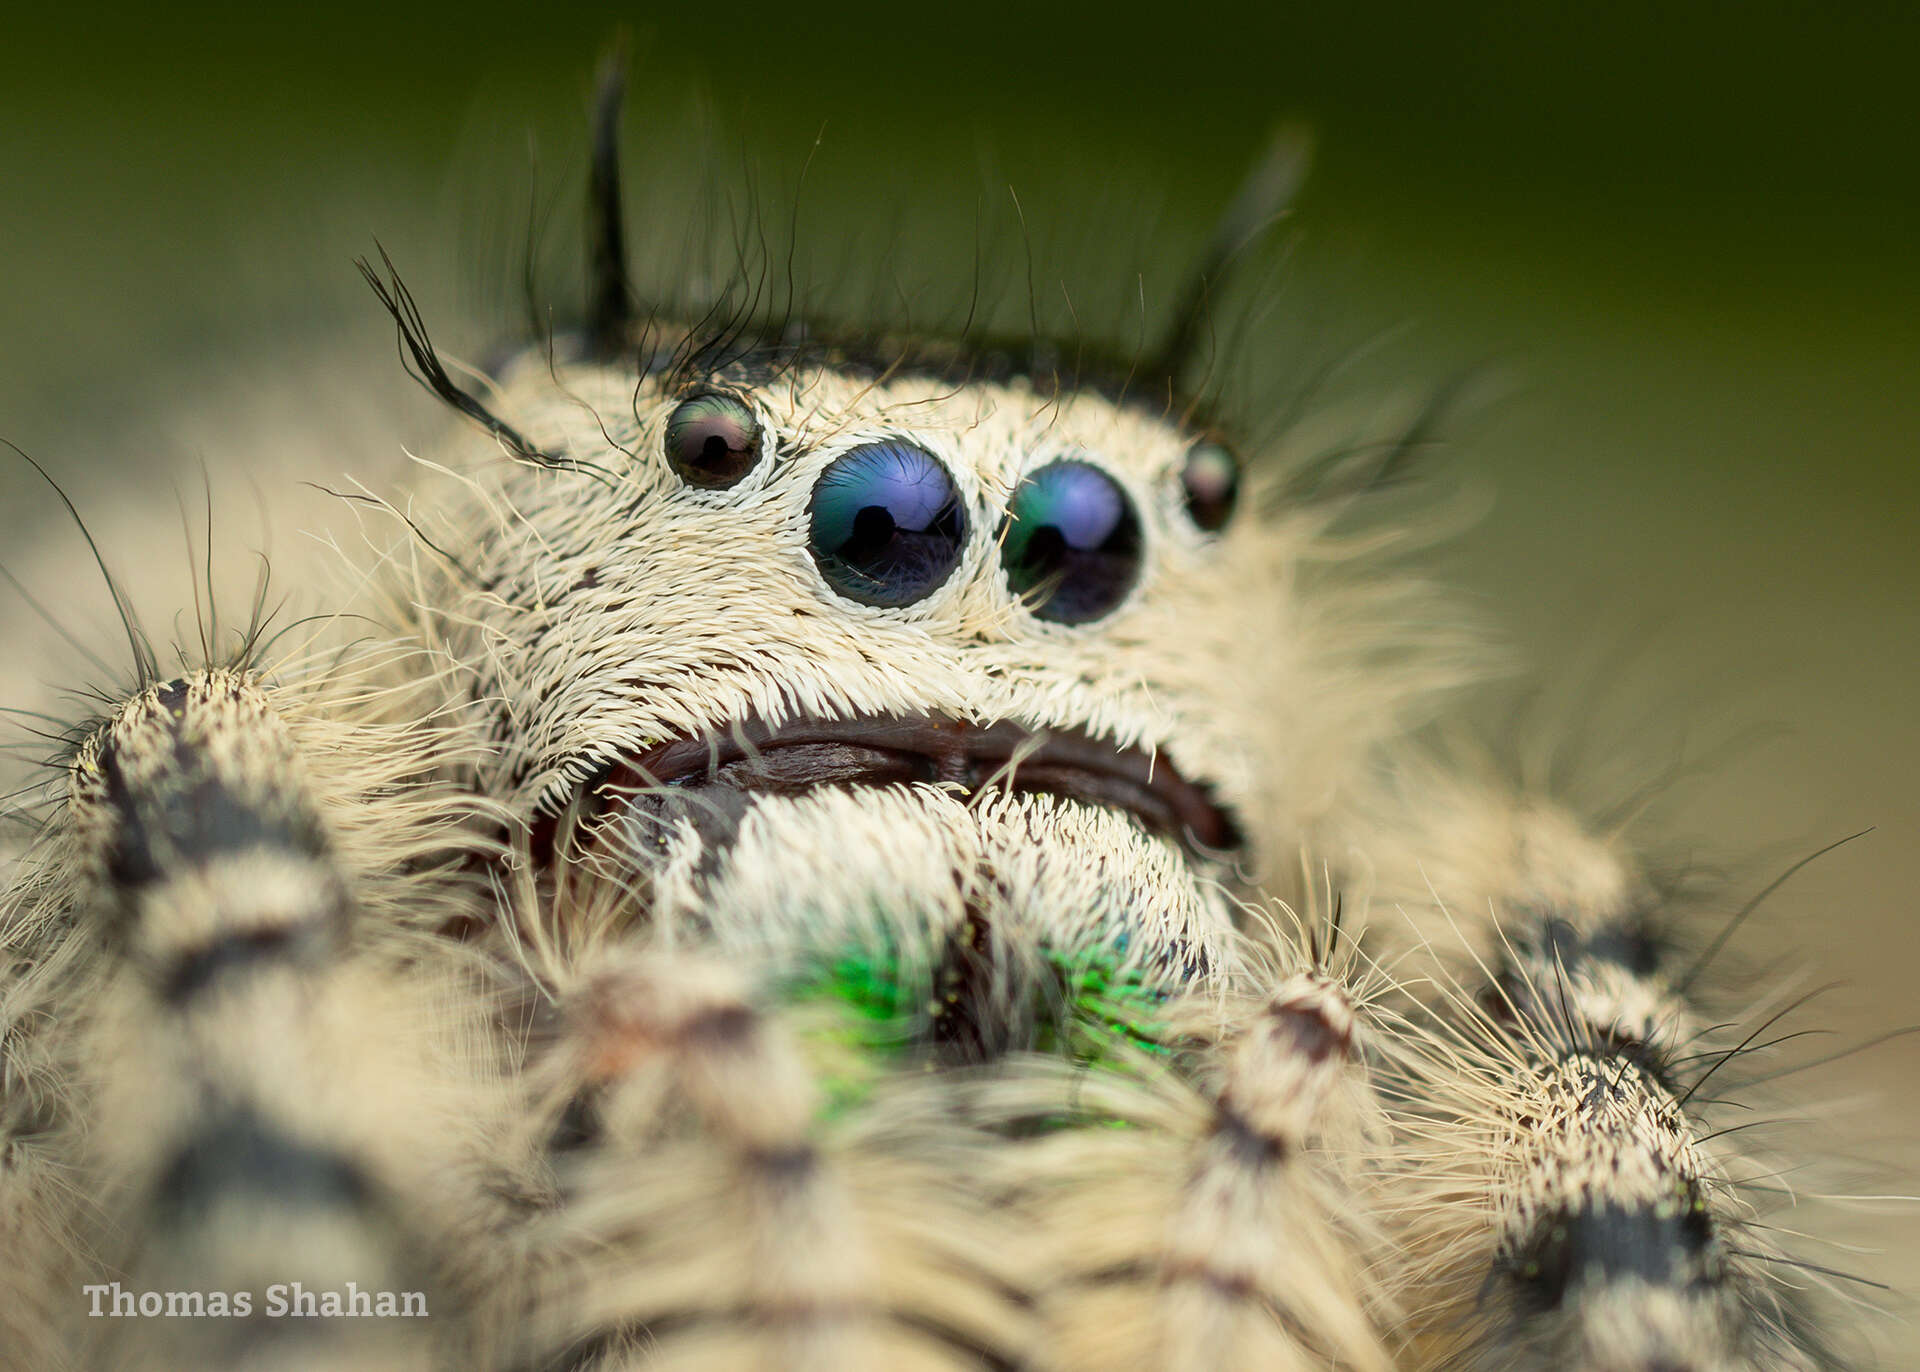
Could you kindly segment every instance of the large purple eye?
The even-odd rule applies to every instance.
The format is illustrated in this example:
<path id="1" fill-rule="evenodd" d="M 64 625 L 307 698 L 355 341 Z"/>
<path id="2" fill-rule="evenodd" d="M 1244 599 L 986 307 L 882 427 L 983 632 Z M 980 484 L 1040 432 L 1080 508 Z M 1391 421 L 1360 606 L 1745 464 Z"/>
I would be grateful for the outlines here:
<path id="1" fill-rule="evenodd" d="M 1112 477 L 1088 462 L 1063 459 L 1028 474 L 1014 491 L 1001 537 L 1002 559 L 1010 585 L 1038 618 L 1074 625 L 1100 618 L 1117 608 L 1136 582 L 1141 567 L 1141 529 L 1131 501 Z"/>
<path id="2" fill-rule="evenodd" d="M 929 595 L 948 578 L 961 559 L 966 533 L 965 514 L 948 471 L 929 453 L 903 440 L 888 440 L 855 448 L 835 460 L 817 480 L 810 503 L 810 548 L 827 582 L 841 595 L 860 604 L 893 607 L 908 605 Z"/>
<path id="3" fill-rule="evenodd" d="M 737 398 L 720 392 L 691 397 L 677 406 L 666 424 L 664 448 L 669 464 L 685 483 L 699 489 L 717 490 L 733 486 L 748 474 L 759 460 L 761 445 L 760 427 L 751 409 Z"/>

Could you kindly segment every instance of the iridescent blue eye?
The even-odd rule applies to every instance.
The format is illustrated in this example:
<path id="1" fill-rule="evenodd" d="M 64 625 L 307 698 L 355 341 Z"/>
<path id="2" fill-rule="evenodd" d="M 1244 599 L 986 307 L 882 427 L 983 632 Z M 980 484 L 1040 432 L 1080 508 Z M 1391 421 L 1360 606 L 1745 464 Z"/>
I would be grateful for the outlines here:
<path id="1" fill-rule="evenodd" d="M 864 605 L 902 607 L 928 596 L 948 578 L 961 559 L 966 535 L 966 516 L 948 471 L 926 451 L 901 440 L 888 440 L 855 448 L 832 462 L 814 486 L 810 512 L 811 550 L 826 580 L 840 595 Z"/>
<path id="2" fill-rule="evenodd" d="M 1141 530 L 1133 505 L 1118 484 L 1098 467 L 1083 461 L 1063 459 L 1028 474 L 1014 491 L 1001 538 L 1002 559 L 1011 588 L 1038 618 L 1071 625 L 1106 616 L 1122 602 L 1138 578 L 1141 562 Z"/>

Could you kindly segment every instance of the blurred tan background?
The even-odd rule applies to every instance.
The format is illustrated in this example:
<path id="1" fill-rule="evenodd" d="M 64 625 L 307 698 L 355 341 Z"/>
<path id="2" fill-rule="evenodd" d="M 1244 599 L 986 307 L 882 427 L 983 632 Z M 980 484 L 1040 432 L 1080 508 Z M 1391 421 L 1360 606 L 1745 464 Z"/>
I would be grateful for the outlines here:
<path id="1" fill-rule="evenodd" d="M 1316 172 L 1280 250 L 1253 272 L 1250 370 L 1281 394 L 1314 363 L 1344 357 L 1343 391 L 1429 385 L 1467 365 L 1487 365 L 1504 397 L 1459 429 L 1448 461 L 1468 490 L 1493 492 L 1491 511 L 1443 555 L 1445 574 L 1487 604 L 1575 702 L 1651 769 L 1757 726 L 1779 726 L 1688 787 L 1675 815 L 1705 861 L 1726 860 L 1736 898 L 1823 843 L 1872 825 L 1876 832 L 1813 864 L 1763 908 L 1737 950 L 1755 964 L 1786 948 L 1847 984 L 1798 1018 L 1852 1044 L 1919 1019 L 1920 552 L 1920 146 L 1908 90 L 1920 60 L 1920 9 L 1866 4 L 1818 15 L 1785 7 L 1615 6 L 1579 19 L 1521 5 L 1122 10 L 801 7 L 674 12 L 577 4 L 431 15 L 351 2 L 322 15 L 51 11 L 8 20 L 0 109 L 0 432 L 50 465 L 84 507 L 177 525 L 172 482 L 198 485 L 196 440 L 148 418 L 181 394 L 227 395 L 268 372 L 293 396 L 306 343 L 341 338 L 365 358 L 369 424 L 405 395 L 381 318 L 348 264 L 377 237 L 393 250 L 453 350 L 480 353 L 486 320 L 509 326 L 531 201 L 550 207 L 540 272 L 565 289 L 588 72 L 617 22 L 635 33 L 634 162 L 669 184 L 692 163 L 784 205 L 818 136 L 803 196 L 802 242 L 868 241 L 903 282 L 968 273 L 980 222 L 996 252 L 1031 243 L 1044 310 L 1110 321 L 1165 295 L 1274 117 L 1309 117 L 1321 134 Z M 1879 1093 L 1844 1129 L 1863 1155 L 1889 1163 L 1873 1190 L 1919 1192 L 1920 1038 L 1905 1038 L 1794 1079 L 1811 1100 Z M 1920 1277 L 1920 1206 L 1866 1206 L 1850 1225 L 1860 1271 L 1913 1286 Z M 70 538 L 28 473 L 0 466 L 0 561 L 36 567 L 46 538 Z M 636 189 L 634 233 L 646 252 L 671 244 L 692 207 L 678 192 L 643 208 Z M 97 643 L 106 623 L 93 582 L 35 588 Z M 7 671 L 30 675 L 45 634 L 21 629 Z M 336 381 L 312 400 L 340 425 L 357 403 Z M 1886 1335 L 1891 1366 L 1920 1341 L 1905 1324 Z M 222 492 L 245 539 L 254 501 Z M 1005 234 L 1010 183 L 1028 232 Z M 431 436 L 424 406 L 406 438 Z"/>

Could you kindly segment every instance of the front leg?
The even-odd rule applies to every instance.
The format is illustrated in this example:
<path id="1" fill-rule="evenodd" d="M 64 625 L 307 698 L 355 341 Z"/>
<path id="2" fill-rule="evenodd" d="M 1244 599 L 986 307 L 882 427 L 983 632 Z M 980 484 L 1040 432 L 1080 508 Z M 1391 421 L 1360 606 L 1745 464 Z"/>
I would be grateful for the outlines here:
<path id="1" fill-rule="evenodd" d="M 104 1265 L 74 1309 L 73 1342 L 97 1365 L 113 1367 L 424 1368 L 456 1328 L 427 1211 L 451 1138 L 436 1107 L 449 1103 L 427 1068 L 427 1034 L 449 988 L 418 965 L 404 975 L 363 922 L 362 878 L 346 858 L 294 734 L 266 685 L 244 673 L 213 669 L 146 690 L 119 708 L 81 747 L 71 773 L 74 856 L 87 875 L 76 938 L 92 938 L 102 954 L 95 1014 L 77 1055 L 96 1095 L 87 1166 L 101 1204 L 96 1246 Z"/>

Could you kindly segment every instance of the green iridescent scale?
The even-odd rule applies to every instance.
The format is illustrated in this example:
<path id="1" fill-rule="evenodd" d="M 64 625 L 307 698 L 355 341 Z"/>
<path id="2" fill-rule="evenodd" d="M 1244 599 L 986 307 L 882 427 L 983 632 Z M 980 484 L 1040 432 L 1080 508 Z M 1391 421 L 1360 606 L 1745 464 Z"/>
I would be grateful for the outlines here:
<path id="1" fill-rule="evenodd" d="M 925 968 L 914 969 L 892 954 L 861 950 L 823 958 L 787 982 L 783 997 L 800 1015 L 804 1032 L 821 1058 L 830 1115 L 863 1102 L 880 1078 L 916 1055 L 931 1055 Z M 1043 956 L 1050 975 L 1035 980 L 1027 989 L 1029 1037 L 1020 1047 L 1033 1053 L 1066 1058 L 1079 1068 L 1136 1072 L 1148 1058 L 1168 1056 L 1165 1027 L 1157 1017 L 1165 996 L 1111 949 L 1071 954 L 1050 951 Z"/>

